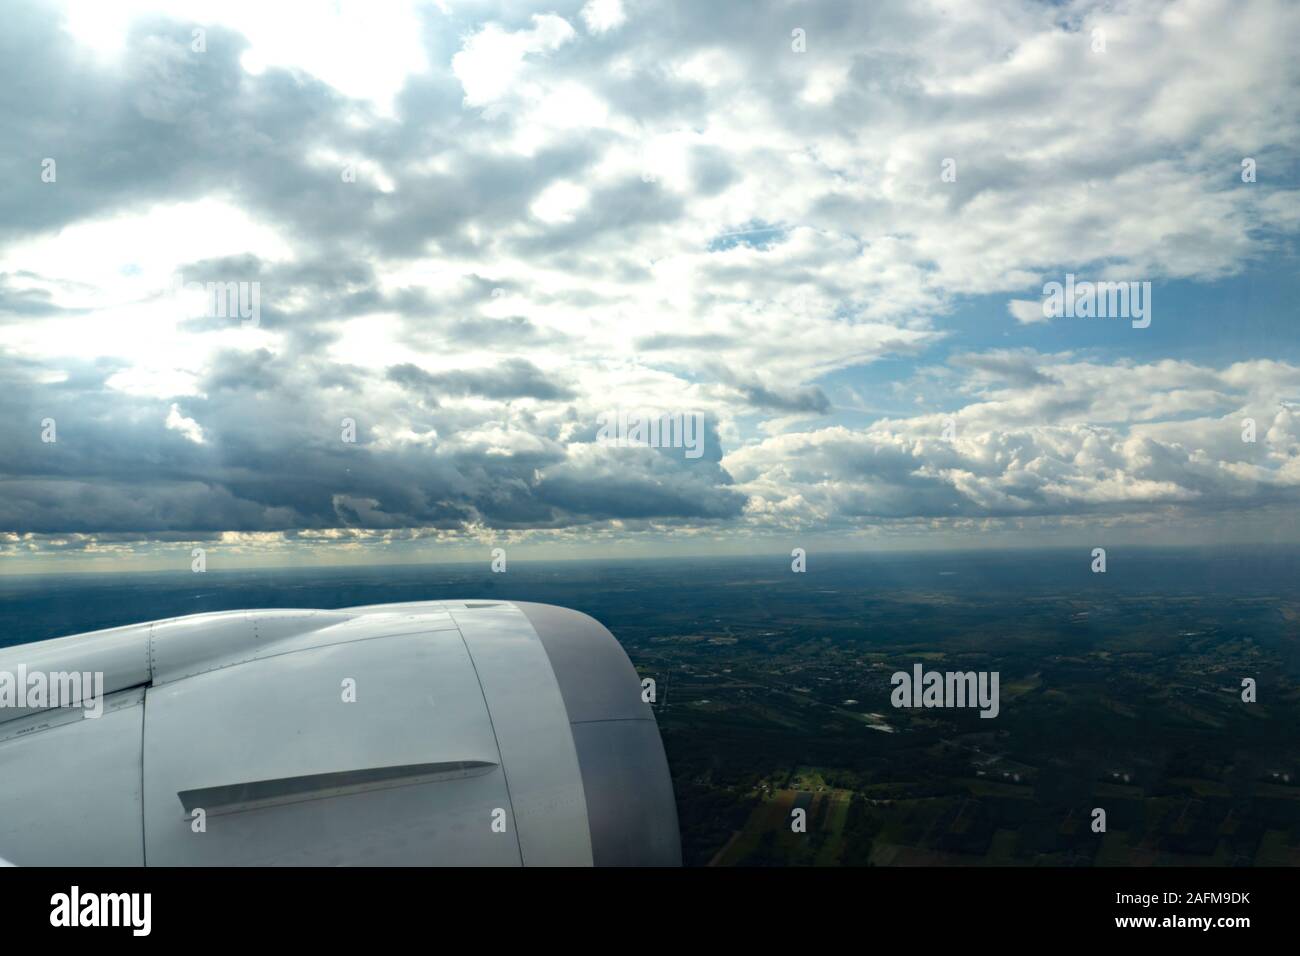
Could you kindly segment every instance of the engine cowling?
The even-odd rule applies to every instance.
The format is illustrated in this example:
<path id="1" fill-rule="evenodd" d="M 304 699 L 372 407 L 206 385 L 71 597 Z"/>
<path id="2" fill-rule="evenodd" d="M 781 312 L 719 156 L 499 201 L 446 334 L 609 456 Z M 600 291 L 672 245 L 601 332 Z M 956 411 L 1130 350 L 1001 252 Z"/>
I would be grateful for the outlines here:
<path id="1" fill-rule="evenodd" d="M 11 700 L 0 699 L 0 857 L 20 865 L 681 865 L 676 808 L 663 745 L 634 667 L 608 630 L 587 615 L 550 605 L 497 601 L 446 601 L 326 610 L 255 610 L 206 613 L 0 649 L 0 675 L 10 674 Z M 66 706 L 74 675 L 102 675 L 99 703 Z M 45 675 L 46 694 L 34 695 L 33 674 Z"/>

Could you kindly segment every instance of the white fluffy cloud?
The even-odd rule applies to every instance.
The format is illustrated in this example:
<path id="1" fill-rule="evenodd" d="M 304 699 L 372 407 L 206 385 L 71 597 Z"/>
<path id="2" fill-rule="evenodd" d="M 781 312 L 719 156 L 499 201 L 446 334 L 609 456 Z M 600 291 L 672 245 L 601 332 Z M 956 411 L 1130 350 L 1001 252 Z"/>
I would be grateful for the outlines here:
<path id="1" fill-rule="evenodd" d="M 958 357 L 972 401 L 949 412 L 878 421 L 865 430 L 832 427 L 771 437 L 728 454 L 722 463 L 751 497 L 750 513 L 756 521 L 846 524 L 864 518 L 1062 515 L 1105 510 L 1120 513 L 1164 504 L 1212 509 L 1261 501 L 1300 503 L 1300 418 L 1277 398 L 1300 387 L 1300 367 L 1268 361 L 1233 364 L 1222 370 L 1176 362 L 1101 366 L 1060 356 L 991 354 Z"/>
<path id="2" fill-rule="evenodd" d="M 588 0 L 581 12 L 582 18 L 589 31 L 594 34 L 600 34 L 616 29 L 626 21 L 626 16 L 621 0 Z"/>
<path id="3" fill-rule="evenodd" d="M 491 22 L 466 40 L 461 50 L 451 60 L 452 71 L 464 87 L 466 104 L 470 106 L 486 106 L 502 98 L 521 81 L 529 66 L 528 57 L 549 54 L 573 39 L 575 32 L 570 24 L 561 17 L 551 14 L 533 16 L 531 29 L 511 31 Z"/>

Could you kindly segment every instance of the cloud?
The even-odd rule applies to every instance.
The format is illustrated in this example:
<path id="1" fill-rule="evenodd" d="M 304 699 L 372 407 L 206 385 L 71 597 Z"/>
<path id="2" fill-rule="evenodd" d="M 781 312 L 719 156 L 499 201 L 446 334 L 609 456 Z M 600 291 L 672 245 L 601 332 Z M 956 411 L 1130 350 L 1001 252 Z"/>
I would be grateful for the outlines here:
<path id="1" fill-rule="evenodd" d="M 1300 421 L 1276 400 L 1300 383 L 1300 366 L 1268 362 L 1239 363 L 1220 369 L 1170 362 L 1102 368 L 1063 357 L 995 354 L 955 357 L 953 365 L 982 373 L 964 384 L 973 401 L 948 413 L 880 420 L 864 431 L 837 426 L 775 436 L 727 454 L 722 463 L 752 499 L 749 511 L 762 521 L 798 519 L 843 527 L 859 519 L 954 518 L 1120 514 L 1158 506 L 1175 506 L 1187 514 L 1300 502 Z M 1268 440 L 1243 441 L 1245 419 L 1252 418 Z"/>
<path id="2" fill-rule="evenodd" d="M 509 31 L 491 23 L 467 39 L 462 48 L 451 60 L 451 69 L 464 87 L 466 105 L 479 107 L 488 105 L 504 97 L 520 80 L 526 57 L 553 52 L 574 38 L 576 32 L 566 20 L 553 14 L 532 16 L 532 28 L 528 30 Z"/>
<path id="3" fill-rule="evenodd" d="M 409 387 L 432 392 L 440 391 L 452 395 L 473 395 L 500 400 L 527 398 L 553 401 L 574 397 L 575 393 L 571 388 L 551 381 L 544 372 L 527 360 L 517 358 L 505 361 L 492 368 L 451 371 L 439 374 L 431 374 L 409 363 L 393 367 L 388 370 L 388 377 Z"/>
<path id="4" fill-rule="evenodd" d="M 578 535 L 860 527 L 877 522 L 941 522 L 1268 509 L 1294 501 L 1294 424 L 1277 397 L 1300 394 L 1283 319 L 1253 341 L 1234 313 L 1201 352 L 1180 341 L 1175 312 L 1143 341 L 1084 339 L 1091 327 L 1045 322 L 1036 290 L 1061 274 L 1155 282 L 1183 292 L 1285 271 L 1300 223 L 1300 196 L 1289 159 L 1300 145 L 1295 48 L 1300 12 L 1289 3 L 1001 4 L 822 3 L 797 8 L 809 52 L 790 50 L 787 3 L 672 3 L 646 17 L 613 2 L 573 2 L 537 15 L 497 2 L 395 8 L 370 27 L 349 7 L 320 13 L 329 38 L 366 30 L 340 59 L 262 3 L 212 8 L 202 54 L 192 49 L 192 23 L 158 8 L 90 29 L 84 13 L 19 2 L 0 33 L 1 120 L 9 147 L 0 154 L 0 439 L 0 528 L 16 535 L 314 535 L 314 540 L 544 529 Z M 714 454 L 691 466 L 659 451 L 596 447 L 596 415 L 610 407 L 701 410 Z M 178 304 L 167 289 L 172 279 L 257 285 L 262 311 L 256 324 Z M 57 418 L 59 442 L 42 444 L 36 422 Z M 1242 156 L 1258 161 L 1259 181 L 1240 181 Z M 1239 440 L 1245 416 L 1260 426 L 1253 447 Z M 41 158 L 57 160 L 57 180 L 41 181 Z M 1090 48 L 1095 27 L 1108 33 L 1105 54 Z M 340 438 L 345 417 L 358 424 L 355 444 Z"/>
<path id="5" fill-rule="evenodd" d="M 1014 299 L 1007 302 L 1008 312 L 1021 324 L 1047 323 L 1051 318 L 1046 314 L 1042 300 L 1030 300 Z"/>
<path id="6" fill-rule="evenodd" d="M 173 403 L 170 407 L 165 425 L 168 429 L 178 432 L 196 444 L 203 444 L 205 439 L 201 427 L 191 418 L 187 418 L 181 414 L 177 405 Z"/>
<path id="7" fill-rule="evenodd" d="M 626 16 L 621 0 L 589 0 L 582 9 L 581 16 L 589 32 L 596 34 L 602 34 L 618 28 L 626 21 Z"/>

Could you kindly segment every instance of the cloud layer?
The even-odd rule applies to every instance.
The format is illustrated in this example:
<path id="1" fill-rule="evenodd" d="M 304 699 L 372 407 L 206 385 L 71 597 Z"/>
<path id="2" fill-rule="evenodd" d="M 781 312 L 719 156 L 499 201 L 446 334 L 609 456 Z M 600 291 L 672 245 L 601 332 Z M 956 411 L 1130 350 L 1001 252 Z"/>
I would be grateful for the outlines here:
<path id="1" fill-rule="evenodd" d="M 647 3 L 592 0 L 532 9 L 513 3 L 396 4 L 366 29 L 347 5 L 306 45 L 270 6 L 186 4 L 87 27 L 85 5 L 17 5 L 0 37 L 0 115 L 8 145 L 0 157 L 0 551 L 240 533 L 384 540 L 400 534 L 743 535 L 992 521 L 1191 517 L 1294 506 L 1300 482 L 1295 411 L 1300 369 L 1265 341 L 1230 362 L 1083 345 L 1067 319 L 1044 319 L 1038 289 L 1065 273 L 1193 287 L 1292 262 L 1300 208 L 1296 177 L 1299 9 L 1290 3 Z M 702 410 L 708 426 L 704 456 L 597 443 L 598 415 L 615 409 Z M 176 281 L 257 284 L 257 317 L 202 312 L 174 293 Z M 980 301 L 980 336 L 955 318 Z M 348 69 L 321 50 L 332 41 L 352 58 Z"/>

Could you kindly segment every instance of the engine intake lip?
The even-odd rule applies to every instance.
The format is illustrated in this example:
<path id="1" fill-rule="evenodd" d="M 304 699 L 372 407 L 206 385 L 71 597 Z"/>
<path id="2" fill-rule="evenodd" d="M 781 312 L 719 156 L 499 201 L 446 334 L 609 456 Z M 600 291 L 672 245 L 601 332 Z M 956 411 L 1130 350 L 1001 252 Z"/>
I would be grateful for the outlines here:
<path id="1" fill-rule="evenodd" d="M 586 800 L 594 865 L 601 866 L 681 866 L 681 848 L 678 818 L 670 771 L 652 708 L 642 700 L 640 678 L 625 652 L 607 628 L 586 614 L 565 608 L 526 602 L 513 602 L 533 626 L 551 663 L 572 730 Z"/>

